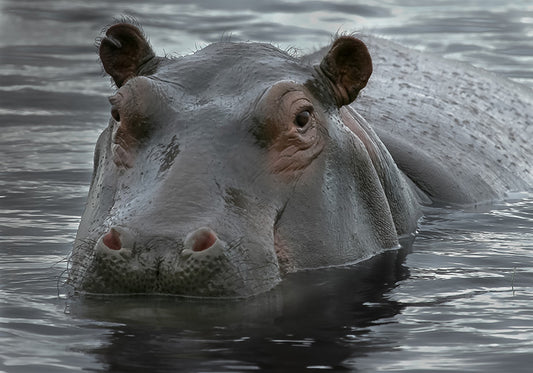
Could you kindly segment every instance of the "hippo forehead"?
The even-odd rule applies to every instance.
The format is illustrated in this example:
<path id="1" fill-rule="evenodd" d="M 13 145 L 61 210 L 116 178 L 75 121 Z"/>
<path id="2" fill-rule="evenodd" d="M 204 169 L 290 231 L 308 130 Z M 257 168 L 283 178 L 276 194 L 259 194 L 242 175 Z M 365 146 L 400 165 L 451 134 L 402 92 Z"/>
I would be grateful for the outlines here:
<path id="1" fill-rule="evenodd" d="M 276 82 L 289 79 L 298 83 L 304 83 L 310 79 L 313 71 L 311 67 L 304 65 L 297 59 L 269 44 L 220 42 L 210 45 L 195 53 L 164 62 L 153 77 L 169 83 L 178 85 L 184 93 L 202 98 L 212 98 L 217 95 L 230 96 L 242 96 L 243 100 L 256 98 L 257 94 Z"/>

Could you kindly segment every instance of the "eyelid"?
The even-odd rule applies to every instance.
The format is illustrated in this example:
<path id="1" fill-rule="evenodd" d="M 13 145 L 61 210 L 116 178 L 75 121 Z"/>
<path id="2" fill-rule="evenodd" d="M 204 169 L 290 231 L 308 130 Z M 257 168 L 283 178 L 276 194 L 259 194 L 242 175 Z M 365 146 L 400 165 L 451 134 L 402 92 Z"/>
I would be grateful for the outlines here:
<path id="1" fill-rule="evenodd" d="M 292 111 L 294 116 L 295 116 L 303 111 L 308 111 L 312 114 L 314 110 L 314 108 L 310 100 L 309 100 L 305 97 L 303 97 L 298 99 L 291 104 L 291 111 Z"/>
<path id="2" fill-rule="evenodd" d="M 307 111 L 312 115 L 314 111 L 314 107 L 310 104 L 305 106 L 298 110 L 296 114 L 303 113 L 301 112 Z"/>

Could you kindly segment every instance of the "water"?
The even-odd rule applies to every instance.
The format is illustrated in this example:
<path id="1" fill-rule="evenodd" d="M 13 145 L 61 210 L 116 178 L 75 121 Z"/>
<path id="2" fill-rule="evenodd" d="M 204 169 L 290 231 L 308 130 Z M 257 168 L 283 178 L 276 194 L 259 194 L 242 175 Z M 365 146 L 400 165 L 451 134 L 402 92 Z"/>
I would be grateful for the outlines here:
<path id="1" fill-rule="evenodd" d="M 350 268 L 322 270 L 291 275 L 275 291 L 247 301 L 206 301 L 167 297 L 126 297 L 67 299 L 61 286 L 68 256 L 88 189 L 94 143 L 107 122 L 109 108 L 105 97 L 111 93 L 109 81 L 101 72 L 93 44 L 100 31 L 114 16 L 127 15 L 139 18 L 159 54 L 187 53 L 222 38 L 271 42 L 283 48 L 298 47 L 303 55 L 328 43 L 335 32 L 361 30 L 384 36 L 416 48 L 474 64 L 533 87 L 533 3 L 523 0 L 433 1 L 421 6 L 419 1 L 240 1 L 113 1 L 0 0 L 0 303 L 0 372 L 66 372 L 83 370 L 101 372 L 203 372 L 394 371 L 529 372 L 533 357 L 533 194 L 521 193 L 494 205 L 461 211 L 441 207 L 428 209 L 415 242 Z"/>

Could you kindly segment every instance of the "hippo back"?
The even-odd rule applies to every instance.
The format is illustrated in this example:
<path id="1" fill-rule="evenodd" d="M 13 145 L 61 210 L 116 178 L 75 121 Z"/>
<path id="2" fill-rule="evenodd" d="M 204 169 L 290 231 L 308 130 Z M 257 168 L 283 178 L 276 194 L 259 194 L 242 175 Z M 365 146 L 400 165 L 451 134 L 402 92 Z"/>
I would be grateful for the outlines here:
<path id="1" fill-rule="evenodd" d="M 525 191 L 533 186 L 533 149 L 530 142 L 533 137 L 533 90 L 491 73 L 466 64 L 442 59 L 432 55 L 405 48 L 390 41 L 373 37 L 364 37 L 374 60 L 374 74 L 367 87 L 353 105 L 373 127 L 387 147 L 400 169 L 431 198 L 448 203 L 469 204 L 501 198 L 509 191 Z"/>

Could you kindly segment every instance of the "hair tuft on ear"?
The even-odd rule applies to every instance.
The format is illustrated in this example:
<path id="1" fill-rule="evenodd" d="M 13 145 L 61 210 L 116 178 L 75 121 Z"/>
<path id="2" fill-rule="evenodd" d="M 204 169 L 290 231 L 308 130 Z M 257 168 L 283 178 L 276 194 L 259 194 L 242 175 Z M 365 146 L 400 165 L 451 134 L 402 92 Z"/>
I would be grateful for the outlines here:
<path id="1" fill-rule="evenodd" d="M 365 44 L 360 40 L 351 36 L 341 36 L 336 39 L 329 51 L 320 63 L 320 69 L 327 78 L 333 89 L 336 102 L 339 107 L 349 104 L 355 100 L 360 90 L 365 87 L 372 73 L 372 59 Z"/>
<path id="2" fill-rule="evenodd" d="M 138 27 L 128 21 L 127 23 L 118 23 L 109 27 L 102 38 L 98 41 L 99 55 L 105 71 L 111 76 L 118 87 L 122 86 L 127 80 L 135 76 L 139 75 L 139 69 L 148 61 L 155 57 L 155 55 L 144 34 Z"/>

